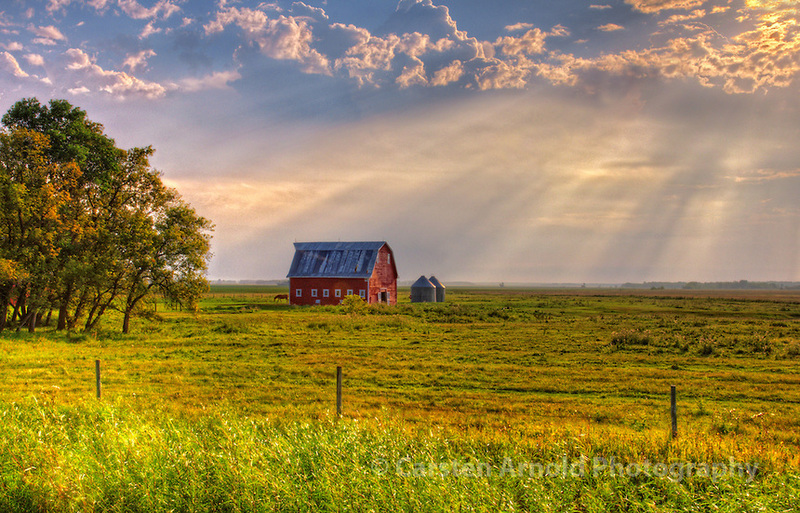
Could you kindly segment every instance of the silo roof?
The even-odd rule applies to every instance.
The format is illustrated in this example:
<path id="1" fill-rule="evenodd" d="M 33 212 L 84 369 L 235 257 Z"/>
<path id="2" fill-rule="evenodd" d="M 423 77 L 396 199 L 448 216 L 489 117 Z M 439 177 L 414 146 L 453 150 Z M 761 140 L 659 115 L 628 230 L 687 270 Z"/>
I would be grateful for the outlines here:
<path id="1" fill-rule="evenodd" d="M 369 278 L 373 273 L 379 251 L 385 245 L 389 245 L 384 241 L 368 241 L 364 242 L 314 242 L 294 243 L 295 249 L 295 254 L 287 277 L 323 277 L 346 278 Z M 391 263 L 394 267 L 394 258 Z"/>
<path id="2" fill-rule="evenodd" d="M 423 274 L 412 286 L 412 288 L 436 288 Z"/>

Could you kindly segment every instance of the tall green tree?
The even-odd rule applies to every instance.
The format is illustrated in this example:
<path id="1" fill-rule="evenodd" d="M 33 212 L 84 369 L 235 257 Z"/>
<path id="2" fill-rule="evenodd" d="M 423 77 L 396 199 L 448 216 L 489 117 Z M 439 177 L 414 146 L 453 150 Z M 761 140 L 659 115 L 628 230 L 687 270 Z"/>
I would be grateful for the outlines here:
<path id="1" fill-rule="evenodd" d="M 0 330 L 6 325 L 10 305 L 14 307 L 10 320 L 35 326 L 36 316 L 48 309 L 58 309 L 58 329 L 75 328 L 83 321 L 85 329 L 93 329 L 110 308 L 123 312 L 123 331 L 129 332 L 131 317 L 147 295 L 160 292 L 173 301 L 191 304 L 205 291 L 211 223 L 194 212 L 175 191 L 166 187 L 148 161 L 154 150 L 150 147 L 122 150 L 104 133 L 102 125 L 88 120 L 85 112 L 60 99 L 43 106 L 34 98 L 19 101 L 1 118 L 5 127 L 0 136 L 0 243 L 0 301 L 3 309 Z"/>
<path id="2" fill-rule="evenodd" d="M 16 288 L 15 313 L 22 316 L 21 324 L 27 324 L 33 331 L 37 313 L 48 305 L 51 293 L 55 287 L 55 277 L 60 251 L 59 241 L 74 228 L 65 215 L 71 199 L 69 189 L 73 188 L 81 172 L 74 163 L 62 164 L 51 162 L 47 155 L 50 145 L 46 135 L 24 128 L 17 127 L 8 132 L 0 133 L 0 217 L 2 225 L 0 229 L 0 258 L 4 259 L 11 271 L 4 281 L 2 296 L 7 298 L 6 309 L 11 298 L 11 292 Z"/>

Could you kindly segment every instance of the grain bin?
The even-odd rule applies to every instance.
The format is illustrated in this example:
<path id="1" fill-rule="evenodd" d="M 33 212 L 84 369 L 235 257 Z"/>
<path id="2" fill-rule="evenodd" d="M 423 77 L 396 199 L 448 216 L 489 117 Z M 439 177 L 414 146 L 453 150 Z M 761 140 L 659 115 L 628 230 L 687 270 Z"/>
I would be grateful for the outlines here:
<path id="1" fill-rule="evenodd" d="M 436 288 L 423 274 L 411 287 L 411 302 L 415 303 L 420 302 L 436 302 Z"/>
<path id="2" fill-rule="evenodd" d="M 429 281 L 436 287 L 436 302 L 445 302 L 445 286 L 434 276 L 430 276 Z"/>

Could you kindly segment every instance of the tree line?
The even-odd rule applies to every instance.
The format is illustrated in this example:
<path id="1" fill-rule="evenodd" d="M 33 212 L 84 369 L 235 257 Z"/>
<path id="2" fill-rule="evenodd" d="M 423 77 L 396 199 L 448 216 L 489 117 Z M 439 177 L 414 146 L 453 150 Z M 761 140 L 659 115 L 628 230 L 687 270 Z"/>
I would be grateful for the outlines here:
<path id="1" fill-rule="evenodd" d="M 159 294 L 175 305 L 193 307 L 208 287 L 206 276 L 212 223 L 197 214 L 173 189 L 166 187 L 148 161 L 154 152 L 152 146 L 121 150 L 100 124 L 87 119 L 86 112 L 63 100 L 52 100 L 46 106 L 34 98 L 17 101 L 2 118 L 0 134 L 0 331 L 10 328 L 35 330 L 37 325 L 54 321 L 58 330 L 94 329 L 109 310 L 122 312 L 122 332 L 129 332 L 131 317 L 145 310 L 146 298 Z"/>

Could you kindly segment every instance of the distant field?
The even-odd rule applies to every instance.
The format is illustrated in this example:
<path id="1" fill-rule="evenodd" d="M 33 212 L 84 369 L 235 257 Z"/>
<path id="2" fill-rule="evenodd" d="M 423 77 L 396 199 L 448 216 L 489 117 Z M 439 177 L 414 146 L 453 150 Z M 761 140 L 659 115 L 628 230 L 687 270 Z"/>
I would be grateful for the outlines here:
<path id="1" fill-rule="evenodd" d="M 441 509 L 510 510 L 701 510 L 791 509 L 800 499 L 800 294 L 796 291 L 692 291 L 596 289 L 543 290 L 450 288 L 445 304 L 410 304 L 401 290 L 401 305 L 346 312 L 340 307 L 295 308 L 272 299 L 285 287 L 215 285 L 196 314 L 159 308 L 146 320 L 137 320 L 130 336 L 103 330 L 95 334 L 63 334 L 44 329 L 35 335 L 4 333 L 0 338 L 0 414 L 4 438 L 29 441 L 0 446 L 0 510 L 29 503 L 46 510 L 149 511 L 206 511 L 224 495 L 222 511 L 245 511 L 362 509 L 368 504 L 386 503 L 380 510 L 416 510 L 429 503 Z M 511 474 L 508 463 L 567 463 L 592 475 L 570 480 L 543 478 L 535 466 Z M 745 464 L 760 468 L 754 478 L 711 479 L 695 468 L 722 462 L 741 470 Z M 669 441 L 669 385 L 678 388 L 679 439 Z M 344 367 L 344 417 L 335 423 L 335 366 Z M 103 400 L 95 400 L 94 359 L 102 360 Z M 645 466 L 657 463 L 683 470 L 679 479 Z M 176 467 L 157 455 L 173 451 L 182 464 Z M 466 471 L 483 463 L 495 472 L 488 476 Z M 184 480 L 192 481 L 193 493 L 181 492 Z M 607 461 L 625 462 L 626 467 L 601 467 Z M 191 472 L 192 460 L 205 470 Z"/>

